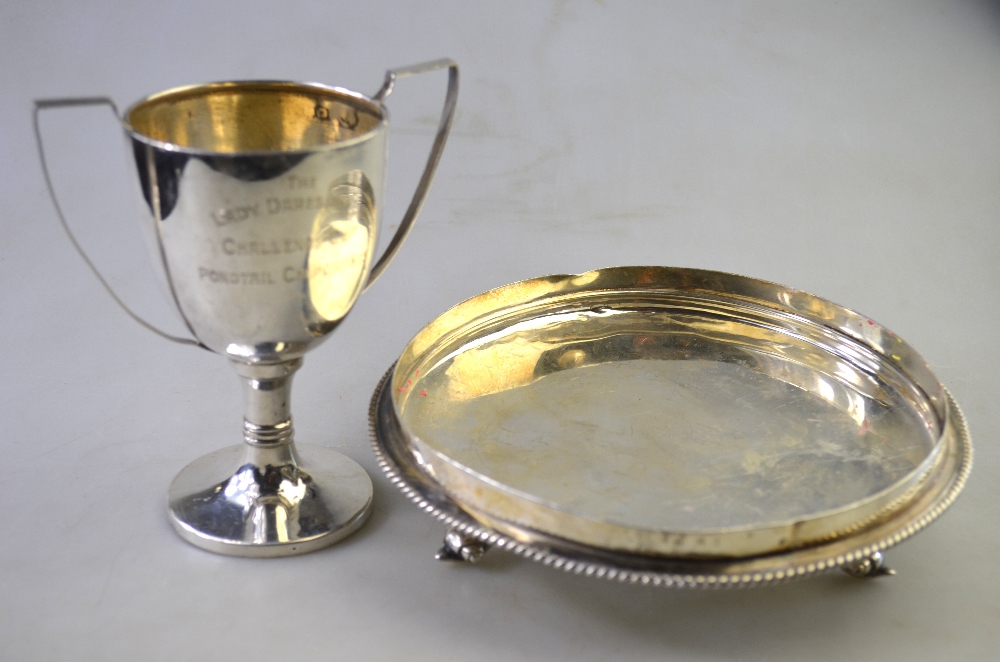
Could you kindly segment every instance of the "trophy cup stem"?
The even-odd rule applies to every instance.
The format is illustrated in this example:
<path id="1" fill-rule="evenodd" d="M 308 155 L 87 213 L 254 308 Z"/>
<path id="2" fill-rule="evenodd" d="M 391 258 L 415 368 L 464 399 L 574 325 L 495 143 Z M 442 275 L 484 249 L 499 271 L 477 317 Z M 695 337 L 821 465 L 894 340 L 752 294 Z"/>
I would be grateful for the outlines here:
<path id="1" fill-rule="evenodd" d="M 304 446 L 305 459 L 300 459 L 295 442 L 290 409 L 291 380 L 302 359 L 285 362 L 270 364 L 233 363 L 242 380 L 245 400 L 244 443 L 200 458 L 180 472 L 169 489 L 168 506 L 171 522 L 185 540 L 203 549 L 227 555 L 254 557 L 272 557 L 302 554 L 330 545 L 358 529 L 366 520 L 371 508 L 372 483 L 362 467 L 337 451 L 317 446 Z"/>
<path id="2" fill-rule="evenodd" d="M 296 360 L 275 364 L 250 364 L 234 361 L 235 369 L 242 379 L 245 402 L 244 439 L 251 449 L 275 449 L 282 446 L 293 448 L 294 436 L 290 408 L 291 381 L 294 374 L 301 365 L 301 358 Z"/>

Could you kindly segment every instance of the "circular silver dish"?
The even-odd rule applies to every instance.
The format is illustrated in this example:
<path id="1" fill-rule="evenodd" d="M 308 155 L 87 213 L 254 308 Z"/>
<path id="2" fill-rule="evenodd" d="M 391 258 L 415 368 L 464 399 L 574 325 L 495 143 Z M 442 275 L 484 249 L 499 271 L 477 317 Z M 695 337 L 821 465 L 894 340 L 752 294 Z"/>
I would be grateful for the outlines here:
<path id="1" fill-rule="evenodd" d="M 484 541 L 558 554 L 570 550 L 608 568 L 656 568 L 652 576 L 665 577 L 663 567 L 703 570 L 692 576 L 733 577 L 732 566 L 765 556 L 773 563 L 761 575 L 838 566 L 899 541 L 901 533 L 943 509 L 961 489 L 971 458 L 968 437 L 956 406 L 918 355 L 897 336 L 866 317 L 803 292 L 749 278 L 708 271 L 654 267 L 619 267 L 570 276 L 551 276 L 501 287 L 459 304 L 426 327 L 411 341 L 373 402 L 373 429 L 382 464 L 414 498 Z"/>

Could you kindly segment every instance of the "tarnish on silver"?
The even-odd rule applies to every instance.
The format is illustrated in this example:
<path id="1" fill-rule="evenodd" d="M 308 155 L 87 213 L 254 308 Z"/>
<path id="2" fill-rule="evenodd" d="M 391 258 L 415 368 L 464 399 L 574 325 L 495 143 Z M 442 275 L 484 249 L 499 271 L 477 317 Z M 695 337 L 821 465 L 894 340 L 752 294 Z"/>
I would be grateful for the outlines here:
<path id="1" fill-rule="evenodd" d="M 336 86 L 278 81 L 236 81 L 177 88 L 143 98 L 120 115 L 113 101 L 104 97 L 38 100 L 34 109 L 34 127 L 43 174 L 59 219 L 72 244 L 114 300 L 138 323 L 170 341 L 206 348 L 231 360 L 242 382 L 245 404 L 243 443 L 206 455 L 185 467 L 175 478 L 168 492 L 168 516 L 181 538 L 203 549 L 233 556 L 272 557 L 306 553 L 330 545 L 358 529 L 370 515 L 373 491 L 370 477 L 356 461 L 325 447 L 295 445 L 290 406 L 291 381 L 306 352 L 324 340 L 344 319 L 360 294 L 379 276 L 399 250 L 424 201 L 454 117 L 459 71 L 453 60 L 442 60 L 388 72 L 377 100 Z M 41 109 L 108 104 L 122 126 L 138 171 L 145 232 L 163 269 L 170 294 L 194 340 L 167 334 L 140 317 L 123 302 L 84 251 L 66 221 L 51 182 L 38 121 Z M 403 221 L 382 257 L 372 267 L 384 202 L 388 113 L 383 103 L 397 77 L 449 67 L 449 79 L 441 121 L 424 171 Z"/>

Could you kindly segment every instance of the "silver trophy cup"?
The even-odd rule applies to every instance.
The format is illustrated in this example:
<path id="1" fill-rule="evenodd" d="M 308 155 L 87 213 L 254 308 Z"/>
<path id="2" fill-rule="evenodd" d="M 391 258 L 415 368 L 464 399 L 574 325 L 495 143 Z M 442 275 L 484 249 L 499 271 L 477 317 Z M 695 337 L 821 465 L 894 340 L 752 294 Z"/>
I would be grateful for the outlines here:
<path id="1" fill-rule="evenodd" d="M 51 184 L 37 122 L 41 109 L 106 103 L 119 115 L 110 98 L 36 100 L 34 120 L 43 172 L 60 221 L 84 259 L 119 304 L 137 321 L 168 339 L 209 349 L 229 359 L 242 379 L 245 400 L 244 443 L 199 458 L 178 473 L 169 490 L 168 513 L 174 528 L 186 541 L 210 551 L 237 556 L 270 557 L 306 553 L 334 543 L 361 527 L 371 510 L 372 481 L 360 465 L 330 448 L 295 446 L 289 405 L 291 380 L 304 355 L 339 325 L 358 297 L 380 275 L 402 244 L 423 203 L 452 123 L 458 88 L 458 66 L 449 59 L 388 71 L 383 87 L 372 97 L 339 88 L 288 82 L 225 82 L 174 89 L 140 100 L 119 117 L 136 164 L 148 227 L 174 303 L 193 339 L 173 337 L 145 322 L 124 305 L 80 248 L 63 216 Z M 415 195 L 385 253 L 373 264 L 384 192 L 388 114 L 384 104 L 397 77 L 449 68 L 447 95 L 436 138 Z"/>

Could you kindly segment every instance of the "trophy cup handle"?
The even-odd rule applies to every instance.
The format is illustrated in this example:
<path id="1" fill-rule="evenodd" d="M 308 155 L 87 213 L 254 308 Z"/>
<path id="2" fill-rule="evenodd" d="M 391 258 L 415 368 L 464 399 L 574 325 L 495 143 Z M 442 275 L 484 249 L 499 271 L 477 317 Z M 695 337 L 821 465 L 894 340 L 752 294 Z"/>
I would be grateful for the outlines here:
<path id="1" fill-rule="evenodd" d="M 168 340 L 181 344 L 197 346 L 205 349 L 209 349 L 199 341 L 166 333 L 141 317 L 126 305 L 103 276 L 77 240 L 65 218 L 53 186 L 47 165 L 44 146 L 39 125 L 39 112 L 48 109 L 81 106 L 106 105 L 110 107 L 116 118 L 120 120 L 120 116 L 114 101 L 107 97 L 86 97 L 84 98 L 63 98 L 34 100 L 33 127 L 42 171 L 47 189 L 61 225 L 72 245 L 114 301 L 135 321 L 147 329 Z"/>
<path id="2" fill-rule="evenodd" d="M 424 202 L 438 164 L 453 121 L 458 91 L 458 64 L 454 61 L 446 58 L 402 68 L 387 70 L 383 85 L 372 99 L 382 104 L 392 91 L 397 78 L 439 70 L 447 67 L 449 71 L 448 85 L 441 117 L 436 134 L 426 165 L 410 203 L 395 234 L 382 255 L 372 268 L 363 290 L 367 290 L 379 277 L 397 253 L 417 217 Z"/>

